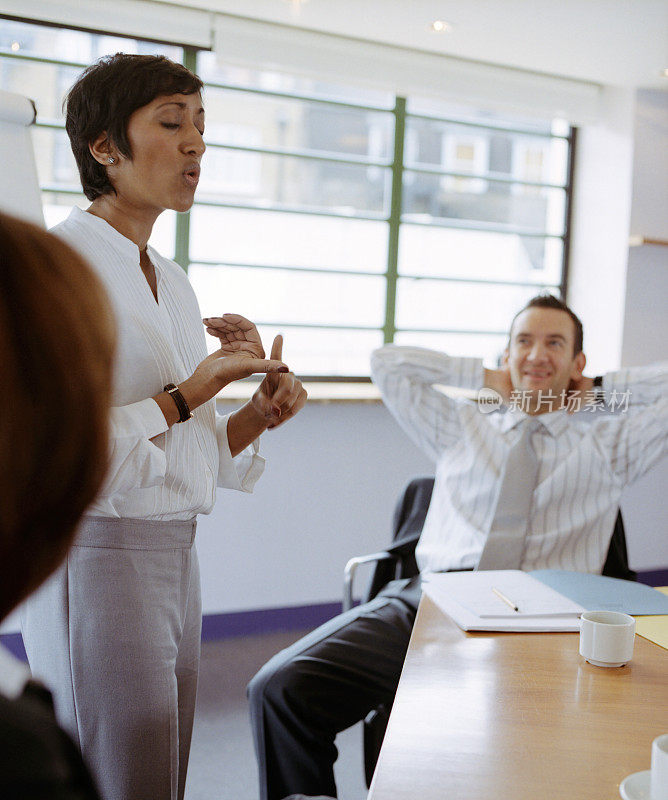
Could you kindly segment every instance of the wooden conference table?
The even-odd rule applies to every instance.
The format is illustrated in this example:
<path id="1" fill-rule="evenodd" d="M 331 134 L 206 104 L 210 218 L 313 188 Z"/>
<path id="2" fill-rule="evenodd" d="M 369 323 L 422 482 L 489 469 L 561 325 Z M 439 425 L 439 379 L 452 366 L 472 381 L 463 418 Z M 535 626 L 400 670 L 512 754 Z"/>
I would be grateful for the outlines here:
<path id="1" fill-rule="evenodd" d="M 608 669 L 589 665 L 578 654 L 578 633 L 465 633 L 423 595 L 386 734 L 368 800 L 619 800 L 619 783 L 632 772 L 649 769 L 652 739 L 668 730 L 668 651 L 637 635 L 633 660 L 624 668 Z"/>

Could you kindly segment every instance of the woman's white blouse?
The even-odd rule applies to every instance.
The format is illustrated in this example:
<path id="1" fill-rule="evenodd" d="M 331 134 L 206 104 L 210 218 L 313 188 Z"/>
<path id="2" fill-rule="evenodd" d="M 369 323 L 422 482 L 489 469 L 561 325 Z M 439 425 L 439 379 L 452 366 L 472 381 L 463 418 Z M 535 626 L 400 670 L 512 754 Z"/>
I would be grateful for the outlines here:
<path id="1" fill-rule="evenodd" d="M 227 418 L 216 414 L 214 399 L 194 410 L 192 420 L 169 428 L 160 409 L 152 397 L 160 393 L 168 382 L 178 384 L 189 377 L 207 353 L 204 330 L 197 301 L 183 269 L 148 246 L 147 252 L 156 270 L 158 300 L 157 304 L 139 264 L 139 248 L 102 219 L 74 207 L 68 219 L 51 229 L 89 261 L 104 283 L 115 313 L 118 338 L 114 380 L 109 469 L 102 490 L 86 513 L 98 516 L 138 518 L 156 520 L 184 520 L 213 509 L 216 486 L 250 492 L 264 470 L 264 460 L 259 454 L 257 441 L 235 458 L 231 457 L 227 436 Z"/>

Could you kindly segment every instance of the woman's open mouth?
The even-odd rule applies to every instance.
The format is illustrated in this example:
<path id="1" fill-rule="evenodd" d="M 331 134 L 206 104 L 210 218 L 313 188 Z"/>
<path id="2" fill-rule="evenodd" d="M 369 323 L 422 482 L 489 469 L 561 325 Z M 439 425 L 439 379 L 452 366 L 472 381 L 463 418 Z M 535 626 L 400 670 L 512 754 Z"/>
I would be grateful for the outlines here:
<path id="1" fill-rule="evenodd" d="M 200 173 L 200 169 L 199 165 L 192 165 L 186 169 L 183 173 L 184 180 L 190 188 L 195 189 L 198 184 Z"/>

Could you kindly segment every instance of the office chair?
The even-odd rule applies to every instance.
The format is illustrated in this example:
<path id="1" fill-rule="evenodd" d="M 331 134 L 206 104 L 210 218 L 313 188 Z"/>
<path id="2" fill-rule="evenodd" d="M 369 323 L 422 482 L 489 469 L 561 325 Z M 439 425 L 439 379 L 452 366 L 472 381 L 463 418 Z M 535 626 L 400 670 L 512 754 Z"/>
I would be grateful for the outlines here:
<path id="1" fill-rule="evenodd" d="M 349 610 L 353 605 L 353 581 L 357 567 L 365 563 L 376 563 L 363 603 L 373 599 L 388 582 L 394 579 L 413 577 L 419 573 L 415 557 L 415 548 L 423 527 L 434 484 L 434 477 L 426 476 L 412 479 L 406 487 L 395 508 L 393 523 L 393 544 L 387 550 L 350 559 L 346 565 L 344 575 L 343 610 Z M 381 705 L 367 716 L 364 722 L 363 739 L 365 776 L 368 787 L 371 781 L 386 729 L 391 706 Z M 611 577 L 635 581 L 638 575 L 629 568 L 625 534 L 621 511 L 619 511 L 616 520 L 602 574 Z"/>

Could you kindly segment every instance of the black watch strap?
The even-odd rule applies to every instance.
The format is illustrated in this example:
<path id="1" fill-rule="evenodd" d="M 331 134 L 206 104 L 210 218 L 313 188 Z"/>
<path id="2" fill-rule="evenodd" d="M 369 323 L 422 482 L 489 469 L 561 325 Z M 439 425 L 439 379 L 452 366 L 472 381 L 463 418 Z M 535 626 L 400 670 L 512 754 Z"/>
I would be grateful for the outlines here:
<path id="1" fill-rule="evenodd" d="M 176 404 L 180 417 L 178 421 L 180 423 L 187 421 L 193 416 L 186 401 L 176 384 L 170 383 L 164 386 L 164 391 L 170 394 Z"/>
<path id="2" fill-rule="evenodd" d="M 593 388 L 592 390 L 594 403 L 599 405 L 603 404 L 604 400 L 603 380 L 603 376 L 598 376 L 594 377 L 593 382 Z"/>

